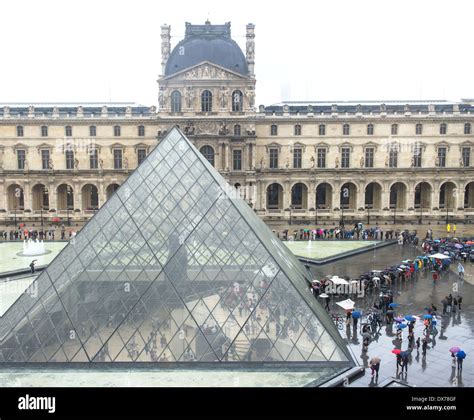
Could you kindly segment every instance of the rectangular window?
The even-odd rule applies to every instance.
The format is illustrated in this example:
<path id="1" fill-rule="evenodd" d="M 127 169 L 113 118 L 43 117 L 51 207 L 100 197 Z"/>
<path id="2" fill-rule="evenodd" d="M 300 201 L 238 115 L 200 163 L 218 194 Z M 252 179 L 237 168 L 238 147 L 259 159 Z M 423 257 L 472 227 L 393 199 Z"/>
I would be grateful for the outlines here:
<path id="1" fill-rule="evenodd" d="M 113 150 L 114 160 L 114 169 L 122 169 L 122 161 L 123 153 L 122 149 L 115 149 Z"/>
<path id="2" fill-rule="evenodd" d="M 320 168 L 326 168 L 326 156 L 327 150 L 324 148 L 318 148 L 317 151 L 317 167 Z"/>
<path id="3" fill-rule="evenodd" d="M 349 168 L 350 166 L 350 148 L 342 148 L 341 153 L 341 168 Z"/>
<path id="4" fill-rule="evenodd" d="M 293 152 L 293 167 L 296 168 L 302 168 L 302 149 L 300 148 L 296 148 Z"/>
<path id="5" fill-rule="evenodd" d="M 373 168 L 374 166 L 374 148 L 370 147 L 365 149 L 365 167 L 368 168 Z"/>
<path id="6" fill-rule="evenodd" d="M 66 163 L 66 169 L 74 169 L 74 152 L 71 150 L 67 150 L 65 151 Z"/>
<path id="7" fill-rule="evenodd" d="M 269 167 L 272 169 L 278 169 L 278 149 L 274 148 L 272 150 L 271 148 L 269 152 L 270 156 L 270 162 Z"/>
<path id="8" fill-rule="evenodd" d="M 45 149 L 41 150 L 42 169 L 45 170 L 49 169 L 50 165 L 49 166 L 50 156 L 50 150 L 48 149 Z"/>
<path id="9" fill-rule="evenodd" d="M 146 149 L 137 149 L 137 151 L 138 165 L 139 165 L 145 160 L 147 155 L 146 154 Z"/>
<path id="10" fill-rule="evenodd" d="M 398 150 L 396 149 L 390 149 L 389 154 L 389 167 L 392 168 L 397 168 L 398 166 Z"/>
<path id="11" fill-rule="evenodd" d="M 271 125 L 271 128 L 270 133 L 273 137 L 274 136 L 278 135 L 278 129 L 277 125 Z"/>
<path id="12" fill-rule="evenodd" d="M 17 150 L 17 155 L 18 169 L 21 170 L 25 169 L 25 168 L 26 150 Z"/>
<path id="13" fill-rule="evenodd" d="M 446 157 L 447 151 L 446 147 L 439 147 L 438 150 L 438 158 L 439 162 L 438 166 L 441 167 L 445 167 L 446 165 Z"/>
<path id="14" fill-rule="evenodd" d="M 23 126 L 17 126 L 17 136 L 19 137 L 23 137 L 24 135 L 24 130 Z"/>
<path id="15" fill-rule="evenodd" d="M 421 168 L 422 164 L 422 150 L 421 146 L 417 146 L 419 145 L 415 146 L 413 154 L 413 167 L 417 168 Z"/>
<path id="16" fill-rule="evenodd" d="M 90 169 L 98 169 L 98 150 L 96 149 L 92 149 L 89 151 L 90 161 Z"/>
<path id="17" fill-rule="evenodd" d="M 462 149 L 462 159 L 463 167 L 469 167 L 470 165 L 470 158 L 471 150 L 469 147 L 465 147 L 463 148 Z"/>
<path id="18" fill-rule="evenodd" d="M 233 169 L 237 171 L 238 170 L 242 170 L 242 150 L 233 150 Z"/>

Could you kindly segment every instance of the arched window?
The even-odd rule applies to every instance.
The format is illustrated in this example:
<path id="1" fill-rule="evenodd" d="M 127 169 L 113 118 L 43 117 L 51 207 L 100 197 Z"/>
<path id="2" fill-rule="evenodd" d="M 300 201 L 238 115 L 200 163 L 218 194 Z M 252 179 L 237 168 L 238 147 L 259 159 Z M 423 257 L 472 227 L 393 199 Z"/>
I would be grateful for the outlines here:
<path id="1" fill-rule="evenodd" d="M 302 131 L 301 126 L 300 124 L 296 124 L 294 127 L 294 135 L 298 136 L 301 135 Z"/>
<path id="2" fill-rule="evenodd" d="M 176 113 L 182 112 L 182 96 L 180 92 L 181 91 L 175 90 L 171 93 L 171 112 Z"/>
<path id="3" fill-rule="evenodd" d="M 349 135 L 350 133 L 350 125 L 348 124 L 344 124 L 343 127 L 343 135 Z"/>
<path id="4" fill-rule="evenodd" d="M 65 136 L 69 137 L 72 136 L 72 127 L 70 126 L 66 126 L 65 129 Z"/>
<path id="5" fill-rule="evenodd" d="M 417 123 L 416 126 L 416 133 L 417 135 L 421 135 L 422 133 L 422 129 L 423 127 L 421 123 Z"/>
<path id="6" fill-rule="evenodd" d="M 201 97 L 201 106 L 202 112 L 212 112 L 212 93 L 208 90 L 206 90 L 202 92 Z"/>
<path id="7" fill-rule="evenodd" d="M 143 125 L 139 125 L 138 128 L 138 136 L 143 137 L 145 136 L 145 127 Z"/>
<path id="8" fill-rule="evenodd" d="M 241 136 L 241 126 L 239 124 L 235 124 L 237 125 L 234 125 L 234 136 Z"/>
<path id="9" fill-rule="evenodd" d="M 212 166 L 214 166 L 215 161 L 214 160 L 214 149 L 210 146 L 206 145 L 206 146 L 201 147 L 200 151 L 203 156 L 209 161 Z"/>
<path id="10" fill-rule="evenodd" d="M 91 137 L 95 137 L 97 132 L 96 127 L 97 126 L 90 126 L 89 129 L 89 134 Z"/>
<path id="11" fill-rule="evenodd" d="M 326 126 L 324 124 L 320 124 L 319 127 L 319 135 L 324 136 L 326 133 Z"/>
<path id="12" fill-rule="evenodd" d="M 445 134 L 447 133 L 447 125 L 446 123 L 442 123 L 441 125 L 440 123 L 440 134 L 444 135 Z"/>
<path id="13" fill-rule="evenodd" d="M 48 135 L 48 127 L 46 126 L 42 126 L 41 129 L 41 136 L 43 137 L 47 137 Z"/>
<path id="14" fill-rule="evenodd" d="M 373 124 L 368 124 L 367 127 L 367 135 L 373 135 L 374 133 L 374 128 Z"/>
<path id="15" fill-rule="evenodd" d="M 235 112 L 242 112 L 243 108 L 243 95 L 241 91 L 237 90 L 232 93 L 232 111 Z"/>
<path id="16" fill-rule="evenodd" d="M 274 136 L 278 135 L 278 126 L 276 124 L 272 124 L 274 125 L 271 125 L 270 135 Z"/>
<path id="17" fill-rule="evenodd" d="M 23 137 L 24 135 L 24 130 L 23 126 L 17 126 L 17 136 L 19 137 Z"/>
<path id="18" fill-rule="evenodd" d="M 471 124 L 469 123 L 465 123 L 464 128 L 464 134 L 471 134 Z"/>
<path id="19" fill-rule="evenodd" d="M 117 126 L 114 126 L 114 136 L 118 137 L 121 136 L 121 127 L 119 125 L 115 125 Z"/>

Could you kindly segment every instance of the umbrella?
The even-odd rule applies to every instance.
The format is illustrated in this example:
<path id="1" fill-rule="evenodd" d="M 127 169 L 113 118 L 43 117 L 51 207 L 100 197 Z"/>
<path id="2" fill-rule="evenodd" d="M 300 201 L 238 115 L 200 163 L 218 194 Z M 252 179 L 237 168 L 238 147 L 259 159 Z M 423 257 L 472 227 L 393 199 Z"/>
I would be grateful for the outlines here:
<path id="1" fill-rule="evenodd" d="M 391 303 L 390 302 L 389 307 L 393 309 L 394 308 L 398 307 L 400 305 L 397 303 Z"/>
<path id="2" fill-rule="evenodd" d="M 344 279 L 338 277 L 338 276 L 334 276 L 330 278 L 330 282 L 331 280 L 335 285 L 340 284 L 346 285 L 350 284 Z"/>
<path id="3" fill-rule="evenodd" d="M 393 314 L 394 312 L 394 310 L 389 310 L 388 309 L 387 314 Z"/>
<path id="4" fill-rule="evenodd" d="M 448 350 L 452 353 L 457 353 L 461 351 L 462 350 L 458 347 L 456 346 L 451 348 Z"/>
<path id="5" fill-rule="evenodd" d="M 395 320 L 393 321 L 395 321 L 399 323 L 403 322 L 404 320 L 404 318 L 398 317 L 393 319 Z"/>
<path id="6" fill-rule="evenodd" d="M 427 315 L 429 314 L 423 316 L 425 317 L 422 318 L 427 319 L 431 319 L 434 317 L 431 315 Z"/>
<path id="7" fill-rule="evenodd" d="M 410 315 L 409 315 L 405 317 L 405 320 L 412 322 L 410 321 L 416 321 L 416 318 L 414 316 Z"/>
<path id="8" fill-rule="evenodd" d="M 454 246 L 456 247 L 454 248 L 461 249 L 463 248 L 463 245 L 461 244 L 455 244 Z"/>
<path id="9" fill-rule="evenodd" d="M 443 254 L 438 253 L 436 254 L 430 255 L 429 257 L 437 259 L 447 259 L 451 258 Z"/>
<path id="10" fill-rule="evenodd" d="M 465 358 L 467 354 L 462 350 L 460 350 L 460 351 L 456 353 L 456 357 L 459 359 L 463 359 Z"/>
<path id="11" fill-rule="evenodd" d="M 369 365 L 373 365 L 377 364 L 381 362 L 381 359 L 377 357 L 374 357 L 370 360 Z"/>
<path id="12" fill-rule="evenodd" d="M 355 304 L 355 302 L 350 299 L 346 299 L 346 300 L 335 303 L 342 308 L 346 310 L 350 310 L 354 308 Z"/>
<path id="13" fill-rule="evenodd" d="M 399 324 L 397 327 L 397 329 L 403 329 L 407 327 L 407 325 L 405 324 Z"/>
<path id="14" fill-rule="evenodd" d="M 401 351 L 400 349 L 394 349 L 391 351 L 393 354 L 400 355 Z"/>
<path id="15" fill-rule="evenodd" d="M 404 351 L 400 353 L 400 356 L 405 357 L 409 357 L 410 353 L 409 351 Z"/>
<path id="16" fill-rule="evenodd" d="M 362 315 L 360 311 L 353 311 L 352 313 L 352 317 L 358 319 L 356 318 L 360 318 Z"/>
<path id="17" fill-rule="evenodd" d="M 327 293 L 323 293 L 318 296 L 321 298 L 325 298 L 323 299 L 329 298 L 329 295 L 325 294 Z"/>

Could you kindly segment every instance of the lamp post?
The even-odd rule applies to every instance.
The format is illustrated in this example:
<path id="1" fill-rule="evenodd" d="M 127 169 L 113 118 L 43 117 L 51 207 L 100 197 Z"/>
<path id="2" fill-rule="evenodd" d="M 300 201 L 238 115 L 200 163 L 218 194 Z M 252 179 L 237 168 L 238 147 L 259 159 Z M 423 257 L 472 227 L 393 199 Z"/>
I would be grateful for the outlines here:
<path id="1" fill-rule="evenodd" d="M 367 225 L 370 225 L 370 211 L 371 205 L 369 204 L 366 205 L 367 213 Z"/>
<path id="2" fill-rule="evenodd" d="M 394 213 L 393 224 L 396 225 L 396 207 L 397 205 L 396 202 L 393 208 L 394 209 Z"/>
<path id="3" fill-rule="evenodd" d="M 445 198 L 446 216 L 446 228 L 448 227 L 449 223 L 449 203 L 447 195 L 445 189 Z M 452 192 L 453 200 L 454 202 L 457 195 L 457 190 L 455 187 Z"/>
<path id="4" fill-rule="evenodd" d="M 317 228 L 318 222 L 318 207 L 319 207 L 316 203 L 315 210 L 315 224 Z"/>
<path id="5" fill-rule="evenodd" d="M 70 226 L 71 224 L 71 222 L 69 212 L 70 211 L 69 206 L 70 199 L 72 191 L 71 192 L 71 188 L 68 184 L 67 186 L 66 191 L 67 198 L 66 196 L 66 202 L 67 220 L 67 225 Z"/>
<path id="6" fill-rule="evenodd" d="M 341 187 L 341 201 L 340 199 L 341 205 L 341 226 L 344 227 L 344 205 L 343 200 L 344 198 L 348 198 L 349 200 L 349 189 L 348 187 L 344 187 L 346 188 Z"/>

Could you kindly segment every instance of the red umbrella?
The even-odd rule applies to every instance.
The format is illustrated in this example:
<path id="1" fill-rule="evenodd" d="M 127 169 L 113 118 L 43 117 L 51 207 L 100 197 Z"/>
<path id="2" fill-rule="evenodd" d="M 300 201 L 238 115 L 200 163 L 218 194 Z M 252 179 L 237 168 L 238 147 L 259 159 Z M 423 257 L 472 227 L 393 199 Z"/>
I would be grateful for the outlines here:
<path id="1" fill-rule="evenodd" d="M 394 354 L 399 355 L 401 352 L 401 350 L 399 349 L 393 349 L 391 352 Z"/>
<path id="2" fill-rule="evenodd" d="M 52 220 L 54 222 L 59 222 L 62 220 L 58 217 L 53 217 Z"/>

